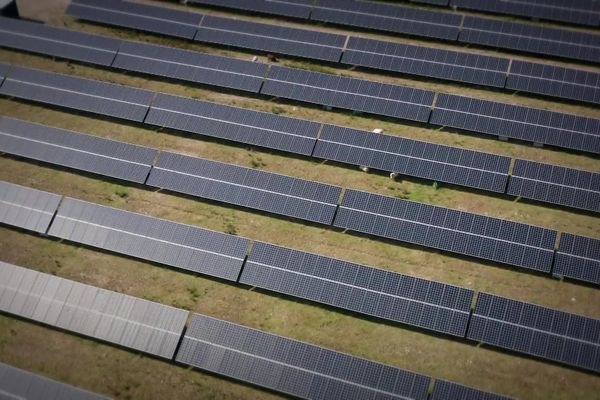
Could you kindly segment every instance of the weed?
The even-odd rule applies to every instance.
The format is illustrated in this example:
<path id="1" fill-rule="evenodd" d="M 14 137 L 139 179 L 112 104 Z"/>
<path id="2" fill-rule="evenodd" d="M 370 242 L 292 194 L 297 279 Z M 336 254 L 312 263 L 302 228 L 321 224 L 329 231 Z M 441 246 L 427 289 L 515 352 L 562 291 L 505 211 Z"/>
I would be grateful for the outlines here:
<path id="1" fill-rule="evenodd" d="M 251 154 L 250 166 L 253 168 L 257 169 L 266 167 L 267 164 L 264 161 L 261 157 Z"/>
<path id="2" fill-rule="evenodd" d="M 285 113 L 286 110 L 282 107 L 278 106 L 272 106 L 271 108 L 271 112 L 278 115 L 284 113 Z"/>
<path id="3" fill-rule="evenodd" d="M 225 227 L 225 232 L 228 234 L 233 235 L 237 235 L 237 230 L 235 226 L 232 222 L 228 222 L 226 226 Z"/>
<path id="4" fill-rule="evenodd" d="M 200 292 L 199 294 L 198 290 L 196 286 L 189 285 L 191 286 L 188 286 L 187 291 L 190 293 L 195 303 L 200 296 Z"/>
<path id="5" fill-rule="evenodd" d="M 129 195 L 129 189 L 125 187 L 119 187 L 115 192 L 116 195 L 121 198 L 127 198 Z"/>

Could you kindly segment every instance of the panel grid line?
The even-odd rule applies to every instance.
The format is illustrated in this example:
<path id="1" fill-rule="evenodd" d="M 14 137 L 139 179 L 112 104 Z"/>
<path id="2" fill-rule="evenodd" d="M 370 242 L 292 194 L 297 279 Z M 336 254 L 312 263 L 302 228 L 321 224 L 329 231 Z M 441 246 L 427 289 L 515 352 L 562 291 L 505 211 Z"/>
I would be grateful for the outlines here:
<path id="1" fill-rule="evenodd" d="M 449 111 L 455 113 L 471 115 L 480 116 L 487 118 L 492 119 L 503 121 L 512 122 L 544 128 L 548 128 L 548 125 L 535 124 L 530 122 L 508 119 L 491 115 L 485 114 L 475 114 L 472 112 L 464 111 L 450 108 L 440 107 L 436 107 L 436 109 L 445 111 Z M 556 129 L 562 131 L 569 132 L 592 137 L 597 137 L 600 135 L 595 135 L 587 132 L 579 131 L 575 131 L 570 129 L 566 129 L 562 127 L 551 127 L 552 129 Z M 513 104 L 501 103 L 496 103 L 502 105 L 511 105 Z M 478 100 L 480 99 L 469 98 L 469 100 Z M 532 110 L 539 110 L 537 109 L 529 109 Z M 570 115 L 569 113 L 564 115 Z M 545 109 L 541 111 L 546 111 Z"/>
<path id="2" fill-rule="evenodd" d="M 84 223 L 84 224 L 102 228 L 117 232 L 124 233 L 133 236 L 140 237 L 167 244 L 172 245 L 179 247 L 202 252 L 205 253 L 233 259 L 236 260 L 243 260 L 243 258 L 233 256 L 225 254 L 214 252 L 209 250 L 203 249 L 169 241 L 137 233 L 116 228 L 87 221 L 75 218 L 62 215 L 58 215 L 57 217 L 71 221 Z"/>
<path id="3" fill-rule="evenodd" d="M 283 268 L 272 265 L 266 264 L 257 261 L 247 260 L 248 263 L 259 265 L 267 268 L 281 271 L 301 276 L 312 278 L 317 278 L 318 280 L 325 281 L 348 287 L 357 289 L 389 297 L 401 299 L 416 303 L 432 306 L 450 311 L 457 312 L 464 314 L 470 314 L 468 312 L 433 303 L 429 303 L 424 301 L 398 295 L 395 295 L 388 293 L 371 289 L 363 286 L 358 286 L 344 282 L 319 276 L 312 275 L 298 271 Z M 413 281 L 410 292 L 412 292 L 417 281 Z M 442 290 L 446 290 L 445 285 Z"/>
<path id="4" fill-rule="evenodd" d="M 246 352 L 229 347 L 186 335 L 186 339 L 197 342 L 203 343 L 226 350 L 256 358 L 276 364 L 289 367 L 309 373 L 316 376 L 321 376 L 326 378 L 346 383 L 366 389 L 378 392 L 387 395 L 394 396 L 394 398 L 400 398 L 406 400 L 412 400 L 413 398 L 400 395 L 375 388 L 366 386 L 358 383 L 349 381 L 329 375 L 318 372 L 282 362 L 277 360 L 272 359 Z"/>
<path id="5" fill-rule="evenodd" d="M 56 86 L 52 86 L 36 83 L 24 81 L 10 77 L 7 77 L 8 80 L 30 86 L 42 87 L 43 88 L 56 90 L 62 92 L 71 93 L 93 98 L 97 98 L 121 103 L 134 105 L 139 106 L 144 106 L 148 107 L 148 105 L 144 105 L 128 101 L 99 95 L 76 91 L 74 90 L 61 88 Z M 125 87 L 130 88 L 127 86 L 117 85 L 115 86 L 121 87 Z M 93 82 L 99 82 L 101 81 L 87 80 Z M 104 81 L 100 83 L 105 83 Z M 114 85 L 113 83 L 109 85 Z"/>
<path id="6" fill-rule="evenodd" d="M 70 147 L 53 143 L 31 138 L 25 138 L 21 136 L 15 135 L 1 131 L 0 132 L 0 136 L 7 136 L 27 141 L 46 145 L 67 150 L 75 151 L 79 153 L 87 154 L 106 159 L 120 161 L 125 161 L 130 164 L 133 164 L 142 166 L 146 166 L 148 165 L 143 163 L 110 156 L 85 150 L 79 149 L 74 147 Z M 117 142 L 121 144 L 123 142 Z"/>
<path id="7" fill-rule="evenodd" d="M 75 3 L 76 5 L 81 7 L 104 11 L 106 10 L 120 14 L 136 17 L 136 16 L 163 22 L 166 20 L 163 18 L 155 17 L 145 14 L 134 13 L 116 9 L 110 8 L 105 8 L 94 6 L 87 4 Z M 184 22 L 180 21 L 167 20 L 165 21 L 169 22 L 196 28 L 198 27 L 197 25 Z M 202 14 L 198 14 L 199 16 Z M 136 4 L 138 3 L 133 3 Z"/>
<path id="8" fill-rule="evenodd" d="M 432 162 L 437 164 L 441 164 L 454 167 L 458 167 L 471 170 L 482 171 L 482 169 L 459 164 L 454 164 L 447 162 L 430 159 L 423 158 L 401 153 L 396 153 L 384 150 L 372 148 L 368 148 L 360 146 L 347 143 L 342 143 L 330 140 L 322 139 L 318 139 L 318 141 L 334 144 L 339 144 L 345 147 L 350 147 L 363 150 L 363 149 L 367 149 L 374 152 L 409 158 L 422 161 Z M 503 173 L 489 170 L 484 170 L 487 172 L 502 176 L 507 175 Z"/>
<path id="9" fill-rule="evenodd" d="M 219 119 L 190 113 L 176 110 L 168 109 L 155 106 L 152 106 L 149 108 L 162 111 L 171 112 L 179 114 L 213 121 L 222 122 L 232 125 L 240 126 L 270 132 L 274 132 L 279 133 L 285 135 L 297 137 L 305 139 L 310 139 L 309 137 L 296 134 L 288 132 L 280 131 L 273 129 L 269 129 L 256 126 L 249 125 L 236 122 Z"/>
<path id="10" fill-rule="evenodd" d="M 161 167 L 156 167 L 155 165 L 154 169 L 166 171 L 175 173 L 179 175 L 183 175 L 209 181 L 223 183 L 232 186 L 240 187 L 245 188 L 249 188 L 253 190 L 274 194 L 280 195 L 291 198 L 308 201 L 325 205 L 331 205 L 333 204 L 322 201 L 294 195 L 285 193 L 272 191 L 267 189 L 255 187 L 217 179 L 205 176 L 193 174 Z M 277 176 L 283 176 L 282 174 Z"/>
<path id="11" fill-rule="evenodd" d="M 83 48 L 108 53 L 113 53 L 114 51 L 98 47 L 94 47 L 70 41 L 62 41 L 43 36 L 27 34 L 25 33 L 8 30 L 2 29 L 0 26 L 0 32 L 4 32 L 9 34 L 31 38 L 40 40 L 50 42 L 61 44 L 65 44 L 70 46 Z"/>
<path id="12" fill-rule="evenodd" d="M 467 235 L 479 237 L 485 237 L 494 239 L 494 241 L 498 241 L 507 243 L 516 244 L 526 247 L 543 250 L 548 250 L 548 249 L 524 243 L 514 242 L 505 239 L 497 238 L 489 236 L 479 235 L 474 233 L 458 230 L 452 229 L 439 225 L 433 225 L 417 221 L 393 216 L 360 209 L 361 210 L 345 206 L 341 206 L 338 208 L 353 211 L 357 211 L 368 214 L 384 217 L 396 220 L 403 221 L 425 226 L 444 230 L 454 232 L 459 232 Z M 447 218 L 448 214 L 444 217 Z"/>
<path id="13" fill-rule="evenodd" d="M 352 14 L 372 16 L 383 18 L 392 19 L 398 20 L 406 22 L 415 22 L 421 24 L 427 25 L 440 26 L 452 28 L 456 28 L 456 25 L 433 22 L 411 19 L 394 16 L 390 16 L 379 14 L 372 13 L 361 11 L 351 10 L 353 11 L 347 11 Z M 330 7 L 326 7 L 318 4 L 315 8 L 333 11 L 346 11 L 342 10 Z"/>
<path id="14" fill-rule="evenodd" d="M 346 91 L 317 86 L 312 85 L 304 83 L 300 83 L 294 82 L 271 78 L 267 77 L 267 81 L 268 80 L 275 82 L 307 87 L 331 92 L 338 93 L 348 94 L 354 96 L 358 96 L 370 99 L 377 99 L 418 106 L 427 108 L 428 104 L 418 103 L 414 103 L 409 101 L 401 100 L 393 98 L 388 98 L 372 95 Z M 375 83 L 383 85 L 390 85 L 388 84 L 379 82 L 371 81 L 359 80 L 363 82 Z M 341 76 L 331 75 L 334 77 L 338 78 Z M 407 87 L 397 86 L 403 89 Z M 352 79 L 357 79 L 355 78 L 349 78 Z"/>
<path id="15" fill-rule="evenodd" d="M 303 41 L 271 36 L 254 34 L 249 33 L 240 31 L 229 30 L 218 28 L 208 27 L 204 26 L 200 26 L 201 28 L 221 32 L 236 33 L 259 38 L 265 38 L 294 43 L 308 44 L 313 46 L 324 47 L 322 48 L 340 49 L 340 46 L 335 46 L 318 43 L 312 42 L 307 42 Z M 203 41 L 202 39 L 198 41 Z"/>

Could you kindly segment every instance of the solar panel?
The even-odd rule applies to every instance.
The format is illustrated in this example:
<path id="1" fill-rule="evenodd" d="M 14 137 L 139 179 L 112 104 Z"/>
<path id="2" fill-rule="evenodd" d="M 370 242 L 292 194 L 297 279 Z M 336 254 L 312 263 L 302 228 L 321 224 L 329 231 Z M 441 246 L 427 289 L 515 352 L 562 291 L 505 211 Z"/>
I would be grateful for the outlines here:
<path id="1" fill-rule="evenodd" d="M 426 399 L 430 381 L 429 377 L 324 348 L 217 319 L 193 313 L 191 322 L 186 332 L 176 358 L 178 362 L 247 382 L 295 397 L 317 399 Z"/>
<path id="2" fill-rule="evenodd" d="M 3 82 L 5 77 L 8 73 L 10 68 L 11 68 L 11 65 L 6 63 L 0 62 L 0 86 L 1 86 Z"/>
<path id="3" fill-rule="evenodd" d="M 13 367 L 4 363 L 0 363 L 0 397 L 7 400 L 32 399 L 61 400 L 65 399 L 74 400 L 107 400 L 109 398 L 90 392 L 24 370 Z"/>
<path id="4" fill-rule="evenodd" d="M 432 124 L 457 128 L 484 134 L 494 135 L 570 149 L 593 153 L 600 154 L 600 120 L 591 118 L 520 106 L 446 94 L 439 94 L 429 122 Z"/>
<path id="5" fill-rule="evenodd" d="M 0 223 L 34 231 L 40 233 L 45 233 L 60 202 L 61 196 L 55 194 L 33 189 L 3 181 L 0 181 Z"/>
<path id="6" fill-rule="evenodd" d="M 479 55 L 474 53 L 460 52 L 421 46 L 417 46 L 356 37 L 350 37 L 342 58 L 342 63 L 390 71 L 434 78 L 504 88 L 509 63 L 509 59 Z"/>
<path id="7" fill-rule="evenodd" d="M 429 399 L 430 400 L 446 400 L 450 399 L 471 400 L 510 400 L 513 398 L 488 392 L 440 379 L 436 379 L 433 387 L 433 391 Z"/>
<path id="8" fill-rule="evenodd" d="M 584 1 L 562 0 L 558 1 L 538 0 L 489 0 L 485 1 L 471 0 L 451 0 L 450 5 L 454 7 L 505 14 L 541 19 L 593 26 L 600 26 L 600 12 L 597 6 L 595 12 L 592 8 L 592 2 Z"/>
<path id="9" fill-rule="evenodd" d="M 254 242 L 253 248 L 246 262 L 240 278 L 241 283 L 301 298 L 384 319 L 461 337 L 465 336 L 470 313 L 473 291 L 432 281 L 412 277 L 396 273 L 261 242 Z"/>
<path id="10" fill-rule="evenodd" d="M 291 28 L 279 25 L 272 25 L 215 16 L 204 16 L 195 36 L 195 40 L 263 51 L 327 61 L 338 62 L 342 54 L 342 50 L 347 36 L 312 30 Z"/>
<path id="11" fill-rule="evenodd" d="M 466 16 L 458 38 L 458 42 L 463 42 L 540 54 L 593 62 L 600 62 L 600 35 L 584 32 L 552 28 L 538 25 L 516 23 L 507 21 Z"/>
<path id="12" fill-rule="evenodd" d="M 11 70 L 0 90 L 0 94 L 53 105 L 141 122 L 144 118 L 154 93 L 150 91 L 88 79 L 23 67 L 14 66 Z"/>
<path id="13" fill-rule="evenodd" d="M 427 10 L 410 7 L 363 1 L 329 0 L 317 0 L 310 16 L 311 20 L 333 23 L 396 33 L 456 41 L 459 32 L 462 16 L 457 14 Z"/>
<path id="14" fill-rule="evenodd" d="M 168 359 L 173 357 L 188 315 L 187 311 L 119 293 L 103 289 L 17 266 L 0 262 L 0 309 L 4 312 L 51 326 Z"/>
<path id="15" fill-rule="evenodd" d="M 167 189 L 178 192 L 287 216 L 329 225 L 332 223 L 338 199 L 342 189 L 339 187 L 229 164 L 167 152 L 162 152 L 148 179 L 148 185 Z"/>
<path id="16" fill-rule="evenodd" d="M 496 296 L 486 293 L 479 293 L 475 311 L 471 319 L 467 338 L 476 341 L 572 366 L 600 373 L 600 320 L 590 318 L 532 304 Z"/>
<path id="17" fill-rule="evenodd" d="M 120 40 L 110 38 L 97 35 L 93 35 L 66 29 L 56 28 L 37 23 L 11 18 L 0 17 L 0 46 L 10 48 L 38 53 L 101 65 L 110 66 L 119 47 Z"/>
<path id="18" fill-rule="evenodd" d="M 268 66 L 264 64 L 190 51 L 144 43 L 123 41 L 121 46 L 112 66 L 130 71 L 141 72 L 173 79 L 249 91 L 258 93 Z"/>
<path id="19" fill-rule="evenodd" d="M 308 19 L 312 8 L 313 0 L 188 0 L 189 3 L 207 5 L 228 8 L 238 9 L 248 11 L 299 18 Z"/>
<path id="20" fill-rule="evenodd" d="M 19 156 L 111 177 L 139 183 L 143 183 L 150 172 L 151 166 L 157 151 L 149 148 L 83 134 L 77 132 L 64 130 L 6 117 L 0 117 L 0 151 Z"/>
<path id="21" fill-rule="evenodd" d="M 434 97 L 434 92 L 395 85 L 303 70 L 284 67 L 272 66 L 262 88 L 261 93 L 295 100 L 344 109 L 424 122 L 428 120 Z"/>
<path id="22" fill-rule="evenodd" d="M 591 103 L 600 104 L 600 74 L 588 71 L 569 68 L 558 67 L 553 65 L 513 60 L 511 65 L 510 72 L 506 81 L 506 88 L 526 92 Z"/>
<path id="23" fill-rule="evenodd" d="M 49 235 L 82 244 L 107 250 L 193 272 L 235 281 L 238 277 L 249 243 L 248 239 L 225 234 L 196 227 L 86 202 L 71 198 L 64 198 L 49 231 Z"/>
<path id="24" fill-rule="evenodd" d="M 393 136 L 357 130 L 350 128 L 331 125 L 324 125 L 313 153 L 314 157 L 378 169 L 385 171 L 464 186 L 504 193 L 507 184 L 510 158 L 502 156 L 446 146 Z"/>
<path id="25" fill-rule="evenodd" d="M 354 190 L 346 190 L 334 222 L 334 226 L 355 231 L 442 250 L 543 272 L 550 272 L 557 232 L 543 228 L 426 204 Z"/>
<path id="26" fill-rule="evenodd" d="M 517 159 L 513 168 L 512 175 L 509 179 L 508 194 L 530 199 L 596 212 L 600 212 L 600 174 L 581 170 Z"/>
<path id="27" fill-rule="evenodd" d="M 160 93 L 154 101 L 146 118 L 145 123 L 218 138 L 279 150 L 306 155 L 310 155 L 315 144 L 320 124 L 304 120 L 285 117 L 272 114 L 181 97 L 174 96 Z"/>
<path id="28" fill-rule="evenodd" d="M 119 26 L 151 32 L 190 39 L 194 37 L 198 25 L 203 16 L 202 14 L 193 13 L 171 9 L 118 0 L 73 0 L 67 11 L 68 15 L 84 20 Z"/>
<path id="29" fill-rule="evenodd" d="M 553 275 L 558 276 L 566 277 L 595 284 L 600 284 L 600 240 L 583 236 L 579 236 L 567 233 L 562 233 L 560 238 L 559 247 L 555 257 L 554 266 L 552 271 Z"/>

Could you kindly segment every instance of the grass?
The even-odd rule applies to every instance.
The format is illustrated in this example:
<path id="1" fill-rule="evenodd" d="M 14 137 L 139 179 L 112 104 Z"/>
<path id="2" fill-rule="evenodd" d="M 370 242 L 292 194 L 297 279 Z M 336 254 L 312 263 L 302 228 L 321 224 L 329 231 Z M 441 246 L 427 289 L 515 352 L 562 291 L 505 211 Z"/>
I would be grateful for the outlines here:
<path id="1" fill-rule="evenodd" d="M 290 60 L 288 61 L 284 61 L 281 63 L 288 67 L 302 69 L 314 72 L 337 75 L 338 74 L 333 68 L 323 67 L 323 66 L 306 61 L 294 61 Z"/>
<path id="2" fill-rule="evenodd" d="M 119 187 L 115 192 L 115 194 L 119 197 L 123 199 L 127 198 L 129 195 L 129 189 L 126 187 Z"/>
<path id="3" fill-rule="evenodd" d="M 579 399 L 599 398 L 600 381 L 589 374 L 412 330 L 373 321 L 323 307 L 228 284 L 0 227 L 0 254 L 4 260 L 74 280 L 229 320 L 390 364 L 402 368 L 522 398 Z M 600 290 L 522 273 L 432 251 L 400 245 L 253 212 L 127 186 L 7 158 L 0 158 L 0 179 L 137 212 L 391 270 L 600 318 Z M 163 132 L 69 113 L 0 98 L 2 114 L 133 143 L 387 195 L 470 211 L 600 238 L 600 218 L 506 199 L 407 179 L 392 181 L 386 176 L 290 156 Z M 117 398 L 139 398 L 270 399 L 278 396 L 257 389 L 23 321 L 0 315 L 0 360 Z M 217 102 L 367 130 L 379 127 L 391 134 L 600 172 L 597 158 L 560 152 L 374 119 L 369 116 L 325 111 L 319 108 L 275 104 L 269 101 L 163 82 L 1 50 L 0 58 L 11 62 Z M 414 86 L 459 91 L 456 85 L 425 83 L 327 67 L 283 58 L 282 64 L 319 72 L 340 73 Z M 202 45 L 86 25 L 68 20 L 76 28 L 198 50 L 212 51 Z M 503 94 L 460 87 L 461 94 L 495 96 L 498 100 L 507 99 Z M 570 105 L 558 105 L 564 111 L 592 113 L 598 110 Z M 554 103 L 515 97 L 516 101 L 542 106 Z M 225 52 L 230 55 L 247 58 L 245 53 Z"/>
<path id="4" fill-rule="evenodd" d="M 271 108 L 270 112 L 277 115 L 282 114 L 284 114 L 286 111 L 286 109 L 280 106 L 275 105 Z"/>

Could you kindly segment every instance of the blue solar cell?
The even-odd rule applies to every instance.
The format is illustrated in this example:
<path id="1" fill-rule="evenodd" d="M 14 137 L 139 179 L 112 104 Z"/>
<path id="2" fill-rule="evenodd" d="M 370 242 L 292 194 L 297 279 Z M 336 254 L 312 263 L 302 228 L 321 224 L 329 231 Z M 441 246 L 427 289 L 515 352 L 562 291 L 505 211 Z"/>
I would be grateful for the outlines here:
<path id="1" fill-rule="evenodd" d="M 265 243 L 255 242 L 240 278 L 241 283 L 337 307 L 372 316 L 461 337 L 465 335 L 474 292 L 470 290 L 361 265 Z"/>
<path id="2" fill-rule="evenodd" d="M 515 90 L 573 100 L 597 104 L 600 104 L 600 74 L 588 71 L 570 68 L 559 67 L 547 64 L 527 62 L 523 61 L 513 60 L 511 66 L 509 74 L 506 81 L 506 88 Z"/>
<path id="3" fill-rule="evenodd" d="M 55 237 L 162 264 L 189 271 L 234 281 L 238 278 L 249 243 L 248 239 L 165 220 L 86 202 L 71 198 L 64 198 L 49 231 L 49 235 Z"/>
<path id="4" fill-rule="evenodd" d="M 0 117 L 0 151 L 6 153 L 76 169 L 95 173 L 106 176 L 140 183 L 144 182 L 150 171 L 157 150 L 79 133 L 5 117 Z"/>
<path id="5" fill-rule="evenodd" d="M 203 16 L 199 14 L 171 9 L 118 0 L 74 0 L 66 11 L 68 15 L 81 19 L 151 32 L 192 39 Z"/>
<path id="6" fill-rule="evenodd" d="M 108 400 L 109 398 L 95 393 L 89 392 L 79 388 L 53 380 L 37 374 L 13 367 L 0 362 L 0 392 L 5 400 L 30 399 L 61 400 L 61 399 L 80 400 Z"/>
<path id="7" fill-rule="evenodd" d="M 209 371 L 221 374 L 296 397 L 316 399 L 405 399 L 426 400 L 430 381 L 429 377 L 295 340 L 198 314 L 193 314 L 191 323 L 184 336 L 176 358 L 177 362 L 197 367 Z"/>
<path id="8" fill-rule="evenodd" d="M 167 189 L 196 196 L 301 219 L 329 225 L 332 223 L 337 201 L 342 191 L 339 187 L 229 164 L 167 152 L 162 152 L 148 179 L 148 185 Z"/>
<path id="9" fill-rule="evenodd" d="M 497 87 L 504 87 L 509 61 L 509 59 L 486 56 L 470 53 L 445 50 L 356 37 L 350 37 L 342 58 L 341 63 L 362 66 L 396 72 L 461 82 Z"/>
<path id="10" fill-rule="evenodd" d="M 284 67 L 272 66 L 262 88 L 261 93 L 328 106 L 424 122 L 428 120 L 434 96 L 433 92 L 401 86 L 338 76 L 334 75 Z"/>
<path id="11" fill-rule="evenodd" d="M 88 79 L 23 67 L 13 67 L 5 81 L 0 89 L 0 94 L 88 112 L 140 122 L 143 120 L 154 93 L 145 90 Z"/>
<path id="12" fill-rule="evenodd" d="M 447 94 L 439 94 L 429 122 L 432 124 L 457 128 L 480 133 L 500 136 L 594 153 L 600 153 L 600 119 L 596 119 L 544 110 Z"/>
<path id="13" fill-rule="evenodd" d="M 312 156 L 327 159 L 412 176 L 503 193 L 505 192 L 511 158 L 445 146 L 398 137 L 379 134 L 331 125 L 324 125 Z"/>
<path id="14" fill-rule="evenodd" d="M 306 19 L 308 19 L 312 8 L 313 0 L 187 0 L 193 4 L 198 4 L 229 8 L 268 14 L 285 16 Z"/>
<path id="15" fill-rule="evenodd" d="M 215 43 L 276 53 L 329 61 L 338 62 L 342 54 L 342 49 L 346 40 L 346 36 L 312 30 L 291 28 L 277 25 L 272 25 L 212 16 L 206 16 L 202 20 L 195 37 L 196 41 Z"/>
<path id="16" fill-rule="evenodd" d="M 60 202 L 61 196 L 51 193 L 37 190 L 3 181 L 0 181 L 0 223 L 17 227 L 41 233 L 45 233 Z"/>
<path id="17" fill-rule="evenodd" d="M 29 269 L 0 262 L 0 311 L 31 320 L 66 331 L 97 339 L 170 360 L 174 355 L 189 313 L 183 310 L 72 281 Z M 28 399 L 49 399 L 46 395 L 28 397 Z M 0 376 L 0 393 L 2 393 L 2 380 Z M 67 396 L 59 399 L 72 399 Z"/>
<path id="18" fill-rule="evenodd" d="M 517 159 L 514 166 L 509 182 L 507 193 L 512 195 L 595 212 L 600 212 L 600 174 L 558 166 Z"/>
<path id="19" fill-rule="evenodd" d="M 11 67 L 11 65 L 6 63 L 0 62 L 0 87 L 4 81 L 4 79 L 8 72 Z"/>
<path id="20" fill-rule="evenodd" d="M 476 308 L 470 323 L 467 338 L 492 345 L 596 372 L 600 372 L 600 320 L 586 317 L 536 305 L 497 296 L 482 292 L 478 294 Z"/>
<path id="21" fill-rule="evenodd" d="M 543 272 L 550 272 L 557 232 L 543 228 L 475 214 L 354 190 L 346 190 L 334 222 L 334 226 L 355 231 L 461 254 Z"/>
<path id="22" fill-rule="evenodd" d="M 320 124 L 304 120 L 291 118 L 239 108 L 164 94 L 159 94 L 153 103 L 147 116 L 145 123 L 218 138 L 301 154 L 310 155 L 315 143 Z"/>
<path id="23" fill-rule="evenodd" d="M 552 273 L 555 275 L 574 279 L 595 284 L 600 284 L 600 240 L 566 233 L 562 233 L 560 238 L 559 247 L 555 257 Z"/>
<path id="24" fill-rule="evenodd" d="M 450 0 L 450 5 L 454 7 L 505 14 L 572 23 L 585 25 L 596 26 L 600 25 L 600 9 L 592 10 L 591 2 L 583 1 L 564 0 L 560 1 L 536 0 L 489 0 L 485 1 L 473 0 Z"/>
<path id="25" fill-rule="evenodd" d="M 362 1 L 330 0 L 317 0 L 310 16 L 311 20 L 320 21 L 371 29 L 406 34 L 450 40 L 457 40 L 462 17 L 457 14 L 427 10 L 410 7 L 381 3 Z"/>
<path id="26" fill-rule="evenodd" d="M 181 80 L 249 91 L 258 93 L 267 69 L 267 64 L 249 62 L 227 57 L 216 56 L 197 52 L 137 42 L 123 41 L 112 66 L 130 71 L 136 71 Z"/>
<path id="27" fill-rule="evenodd" d="M 600 62 L 600 35 L 584 32 L 552 28 L 539 25 L 523 24 L 500 20 L 466 16 L 459 36 L 457 41 L 541 54 L 594 62 Z"/>
<path id="28" fill-rule="evenodd" d="M 111 65 L 120 44 L 120 40 L 110 38 L 97 35 L 93 35 L 66 29 L 56 28 L 37 23 L 11 18 L 0 17 L 0 46 L 39 53 L 107 66 Z"/>

